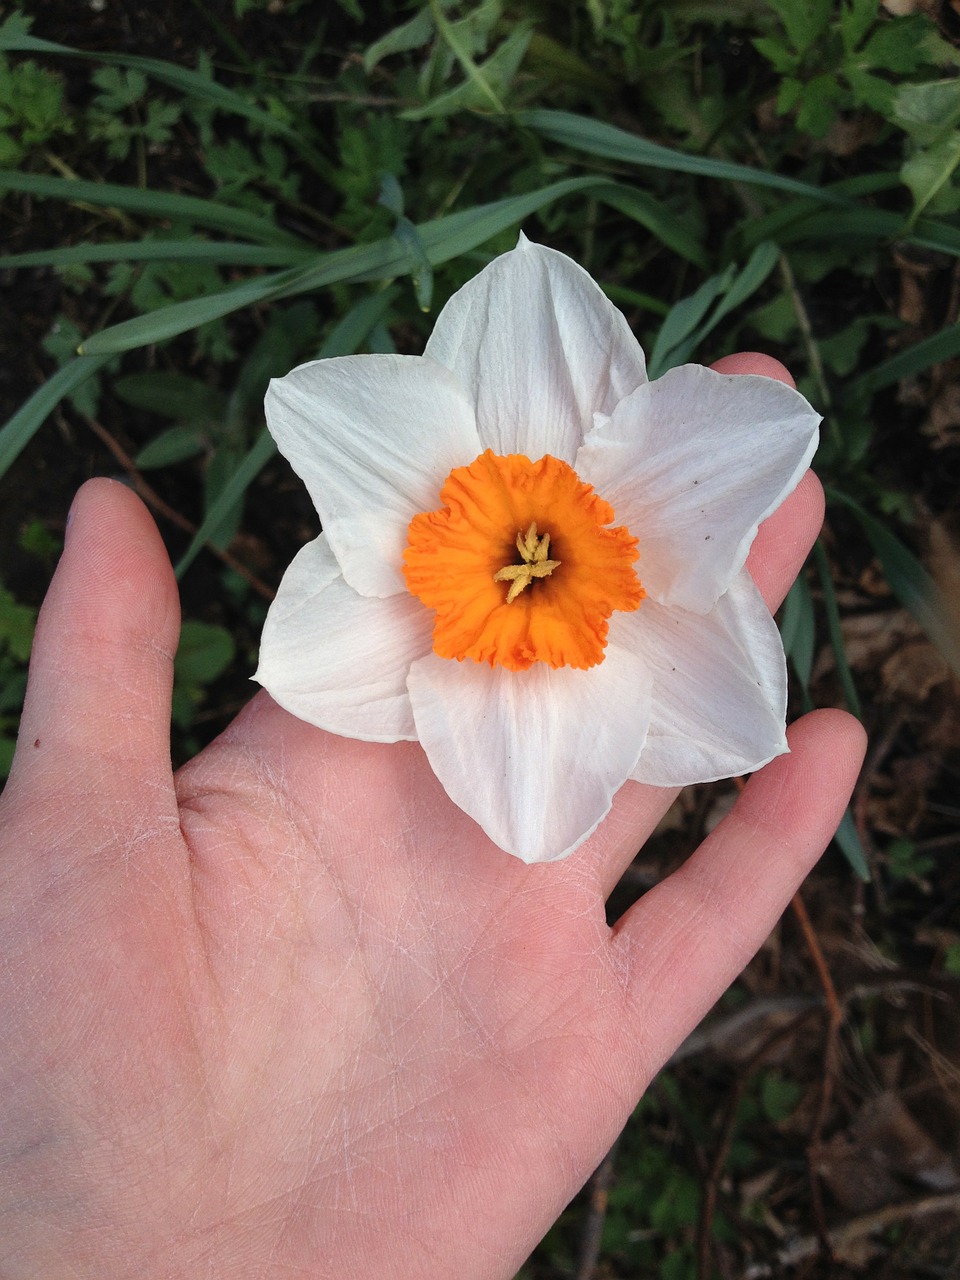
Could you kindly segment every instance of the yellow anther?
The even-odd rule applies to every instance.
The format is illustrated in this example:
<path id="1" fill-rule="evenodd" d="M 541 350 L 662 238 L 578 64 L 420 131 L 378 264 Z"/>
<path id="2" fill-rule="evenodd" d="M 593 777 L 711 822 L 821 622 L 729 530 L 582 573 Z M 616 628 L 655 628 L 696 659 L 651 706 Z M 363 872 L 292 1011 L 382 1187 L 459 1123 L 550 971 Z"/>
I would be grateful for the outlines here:
<path id="1" fill-rule="evenodd" d="M 546 534 L 538 539 L 536 522 L 530 524 L 525 534 L 521 532 L 517 533 L 516 544 L 517 550 L 522 559 L 522 563 L 504 566 L 494 574 L 494 582 L 509 581 L 511 585 L 506 596 L 506 604 L 512 603 L 533 580 L 547 577 L 560 565 L 561 561 L 548 559 L 550 535 Z"/>

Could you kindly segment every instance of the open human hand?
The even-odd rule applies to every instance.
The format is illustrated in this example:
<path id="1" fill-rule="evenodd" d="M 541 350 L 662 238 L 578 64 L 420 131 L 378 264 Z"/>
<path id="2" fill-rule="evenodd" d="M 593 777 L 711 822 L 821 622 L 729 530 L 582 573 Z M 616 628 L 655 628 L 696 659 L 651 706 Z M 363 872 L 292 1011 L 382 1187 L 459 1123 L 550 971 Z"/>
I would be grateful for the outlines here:
<path id="1" fill-rule="evenodd" d="M 292 717 L 261 692 L 218 740 L 174 776 L 169 763 L 169 708 L 179 615 L 174 577 L 151 517 L 126 487 L 98 479 L 78 493 L 64 551 L 38 626 L 18 753 L 0 808 L 0 1265 L 3 1278 L 288 1277 L 509 1277 L 604 1154 L 652 1076 L 756 950 L 837 826 L 862 757 L 862 729 L 843 713 L 815 712 L 792 727 L 791 750 L 751 778 L 732 812 L 679 869 L 608 928 L 603 902 L 674 794 L 628 782 L 596 834 L 565 862 L 527 866 L 499 851 L 445 795 L 415 743 L 372 744 L 331 736 Z M 822 518 L 822 490 L 810 474 L 760 530 L 748 565 L 772 607 L 797 573 Z M 723 371 L 788 376 L 774 361 L 744 355 L 722 362 Z"/>

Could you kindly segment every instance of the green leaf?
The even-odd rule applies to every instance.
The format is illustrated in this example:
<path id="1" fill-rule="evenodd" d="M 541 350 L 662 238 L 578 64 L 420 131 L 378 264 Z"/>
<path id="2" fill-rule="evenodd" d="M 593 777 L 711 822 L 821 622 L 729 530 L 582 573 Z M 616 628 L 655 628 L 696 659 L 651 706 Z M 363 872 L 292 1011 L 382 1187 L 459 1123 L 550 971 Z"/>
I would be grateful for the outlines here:
<path id="1" fill-rule="evenodd" d="M 218 498 L 210 507 L 186 551 L 176 566 L 175 572 L 178 579 L 182 577 L 205 544 L 210 540 L 242 499 L 250 485 L 276 451 L 276 446 L 265 427 L 260 433 L 255 443 L 221 491 Z"/>
<path id="2" fill-rule="evenodd" d="M 231 663 L 235 654 L 235 644 L 229 632 L 221 626 L 198 621 L 185 621 L 181 626 L 180 641 L 174 662 L 175 679 L 182 684 L 193 686 L 202 686 L 210 683 L 219 677 Z"/>
<path id="3" fill-rule="evenodd" d="M 53 411 L 63 398 L 72 394 L 109 361 L 110 354 L 97 356 L 78 357 L 58 370 L 31 396 L 0 430 L 0 476 L 4 475 L 13 462 L 30 441 L 49 414 Z"/>
<path id="4" fill-rule="evenodd" d="M 848 710 L 858 719 L 862 719 L 862 709 L 845 649 L 842 632 L 839 609 L 829 564 L 819 538 L 813 546 L 813 556 L 820 581 L 829 636 L 841 685 Z"/>
<path id="5" fill-rule="evenodd" d="M 28 606 L 17 603 L 9 591 L 0 586 L 0 651 L 5 646 L 13 658 L 18 662 L 25 663 L 29 660 L 37 614 L 37 610 Z"/>
<path id="6" fill-rule="evenodd" d="M 114 385 L 114 391 L 126 404 L 170 419 L 186 422 L 223 419 L 226 408 L 226 398 L 222 392 L 199 379 L 173 372 L 158 371 L 131 375 L 118 379 Z"/>
<path id="7" fill-rule="evenodd" d="M 242 95 L 219 84 L 209 75 L 157 59 L 135 55 L 86 51 L 34 37 L 26 33 L 22 24 L 15 21 L 15 14 L 0 27 L 0 51 L 56 54 L 136 70 L 166 85 L 185 97 L 195 99 L 211 107 L 246 119 L 266 133 L 285 137 L 301 154 L 308 155 L 312 161 L 319 159 L 318 172 L 326 174 L 330 166 L 304 140 L 297 129 L 279 116 L 257 106 Z"/>
<path id="8" fill-rule="evenodd" d="M 862 881 L 868 882 L 872 879 L 856 826 L 849 807 L 845 812 L 836 832 L 834 838 L 851 868 Z"/>
<path id="9" fill-rule="evenodd" d="M 525 22 L 519 24 L 482 65 L 478 66 L 462 49 L 456 53 L 467 74 L 467 79 L 452 89 L 436 96 L 422 106 L 400 112 L 400 118 L 413 121 L 448 116 L 463 110 L 492 110 L 498 114 L 504 114 L 506 109 L 499 96 L 509 89 L 526 52 L 533 30 L 531 23 Z"/>
<path id="10" fill-rule="evenodd" d="M 950 180 L 960 161 L 960 133 L 954 131 L 950 136 L 926 148 L 918 150 L 905 161 L 901 169 L 902 180 L 912 193 L 914 204 L 914 215 L 920 214 Z"/>
<path id="11" fill-rule="evenodd" d="M 687 260 L 704 269 L 708 266 L 709 258 L 700 240 L 688 230 L 679 216 L 659 200 L 638 188 L 621 184 L 598 187 L 594 194 L 596 198 L 642 225 L 666 246 Z"/>
<path id="12" fill-rule="evenodd" d="M 144 214 L 159 220 L 176 219 L 224 232 L 248 236 L 252 239 L 303 247 L 303 241 L 280 228 L 274 223 L 244 210 L 189 196 L 77 179 L 67 179 L 52 175 L 32 174 L 7 169 L 0 171 L 0 193 L 7 191 L 23 192 L 41 198 L 54 198 L 77 203 L 116 208 L 129 212 Z"/>
<path id="13" fill-rule="evenodd" d="M 281 245 L 267 246 L 201 239 L 181 240 L 148 238 L 130 242 L 87 243 L 64 247 L 0 256 L 0 270 L 31 267 L 65 268 L 79 264 L 102 262 L 163 261 L 196 261 L 218 263 L 227 265 L 285 266 L 312 260 L 316 252 L 307 247 Z"/>
<path id="14" fill-rule="evenodd" d="M 140 450 L 134 459 L 136 466 L 142 470 L 146 470 L 173 465 L 202 453 L 206 446 L 206 439 L 203 433 L 195 427 L 182 425 L 170 428 L 161 433 Z"/>
<path id="15" fill-rule="evenodd" d="M 847 390 L 848 396 L 852 399 L 870 396 L 879 390 L 960 354 L 960 323 L 955 323 L 936 334 L 915 344 L 866 372 L 849 384 Z"/>
<path id="16" fill-rule="evenodd" d="M 734 276 L 735 269 L 732 264 L 721 274 L 710 277 L 693 294 L 674 305 L 659 332 L 648 361 L 648 373 L 651 379 L 657 378 L 670 367 L 683 362 L 682 356 L 675 358 L 681 349 L 685 349 L 690 338 L 717 298 L 729 288 Z"/>
<path id="17" fill-rule="evenodd" d="M 867 512 L 855 499 L 831 487 L 827 492 L 828 499 L 841 504 L 853 513 L 860 524 L 880 564 L 887 582 L 896 598 L 911 612 L 928 638 L 933 642 L 956 672 L 960 675 L 960 648 L 950 626 L 947 610 L 935 582 L 912 552 L 883 524 Z"/>
<path id="18" fill-rule="evenodd" d="M 388 279 L 409 273 L 412 267 L 409 256 L 393 235 L 374 242 L 321 254 L 308 266 L 292 269 L 236 285 L 223 292 L 171 305 L 102 330 L 86 341 L 82 350 L 89 355 L 119 352 L 167 339 L 250 305 L 308 293 L 335 283 Z M 429 261 L 433 267 L 470 251 L 547 204 L 569 194 L 590 192 L 598 183 L 592 178 L 571 178 L 520 196 L 511 197 L 416 226 Z"/>
<path id="19" fill-rule="evenodd" d="M 424 5 L 414 17 L 400 26 L 393 29 L 368 47 L 364 54 L 363 63 L 365 72 L 369 74 L 383 58 L 422 47 L 432 39 L 435 27 L 428 5 Z"/>
<path id="20" fill-rule="evenodd" d="M 550 140 L 579 151 L 628 164 L 662 169 L 759 185 L 813 198 L 819 203 L 850 207 L 855 203 L 847 196 L 830 188 L 818 187 L 778 174 L 727 161 L 685 153 L 649 141 L 611 125 L 571 113 L 547 109 L 536 109 L 517 113 L 518 121 Z"/>
<path id="21" fill-rule="evenodd" d="M 790 659 L 804 692 L 808 692 L 815 648 L 815 619 L 812 597 L 807 579 L 802 575 L 795 580 L 785 600 L 780 625 L 781 635 L 785 653 Z"/>

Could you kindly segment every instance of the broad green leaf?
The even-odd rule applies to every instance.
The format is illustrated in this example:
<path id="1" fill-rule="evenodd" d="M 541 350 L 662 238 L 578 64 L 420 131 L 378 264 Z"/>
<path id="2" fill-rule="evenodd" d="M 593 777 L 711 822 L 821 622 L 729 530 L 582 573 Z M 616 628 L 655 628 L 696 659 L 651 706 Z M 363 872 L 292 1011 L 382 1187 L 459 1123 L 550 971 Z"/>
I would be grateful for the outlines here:
<path id="1" fill-rule="evenodd" d="M 235 652 L 235 644 L 229 632 L 220 625 L 188 620 L 182 623 L 179 644 L 174 662 L 175 679 L 184 684 L 193 686 L 209 684 L 223 673 L 233 659 Z"/>
<path id="2" fill-rule="evenodd" d="M 930 146 L 914 152 L 901 166 L 901 176 L 904 183 L 910 190 L 914 201 L 914 214 L 920 214 L 950 181 L 960 161 L 960 132 L 954 131 L 949 136 Z"/>
<path id="3" fill-rule="evenodd" d="M 78 357 L 58 370 L 31 396 L 0 430 L 0 476 L 4 475 L 13 462 L 30 441 L 45 419 L 65 397 L 71 394 L 108 362 L 110 355 Z"/>
<path id="4" fill-rule="evenodd" d="M 204 451 L 206 442 L 203 432 L 193 426 L 182 425 L 173 427 L 161 433 L 146 445 L 136 456 L 134 460 L 137 467 L 144 470 L 169 466 L 198 455 Z"/>
<path id="5" fill-rule="evenodd" d="M 363 58 L 364 70 L 369 74 L 383 58 L 422 47 L 430 41 L 434 33 L 434 23 L 428 6 L 424 5 L 409 21 L 393 29 L 368 47 Z"/>

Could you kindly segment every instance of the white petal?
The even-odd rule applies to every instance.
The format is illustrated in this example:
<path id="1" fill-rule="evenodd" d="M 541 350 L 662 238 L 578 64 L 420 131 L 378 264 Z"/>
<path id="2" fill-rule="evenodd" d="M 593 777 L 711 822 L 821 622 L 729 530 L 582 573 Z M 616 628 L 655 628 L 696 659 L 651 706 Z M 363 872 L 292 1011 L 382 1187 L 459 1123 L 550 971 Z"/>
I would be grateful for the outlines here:
<path id="1" fill-rule="evenodd" d="M 641 655 L 654 671 L 653 703 L 648 738 L 632 777 L 639 782 L 672 787 L 736 776 L 756 769 L 785 751 L 786 669 L 781 640 L 774 621 L 748 573 L 744 570 L 710 613 L 702 615 L 644 600 L 636 613 L 614 615 L 610 629 L 611 641 Z"/>
<path id="2" fill-rule="evenodd" d="M 702 612 L 710 608 L 742 568 L 760 522 L 776 508 L 799 481 L 816 450 L 820 417 L 800 394 L 778 381 L 757 375 L 727 375 L 690 364 L 669 371 L 661 378 L 640 388 L 617 406 L 607 422 L 600 422 L 577 456 L 576 470 L 615 508 L 617 524 L 625 524 L 640 541 L 639 575 L 649 595 L 660 602 Z"/>
<path id="3" fill-rule="evenodd" d="M 281 450 L 307 486 L 347 582 L 362 594 L 382 596 L 405 590 L 400 564 L 410 521 L 415 513 L 438 508 L 440 488 L 453 466 L 468 465 L 482 451 L 475 426 L 472 407 L 450 372 L 429 359 L 390 355 L 366 355 L 317 361 L 301 366 L 269 386 L 265 405 L 269 427 Z"/>
<path id="4" fill-rule="evenodd" d="M 263 628 L 259 667 L 254 677 L 280 705 L 301 719 L 335 733 L 369 741 L 415 740 L 416 734 L 406 681 L 411 663 L 430 651 L 433 615 L 406 591 L 383 600 L 359 595 L 344 580 L 324 534 L 302 548 L 287 569 Z"/>
<path id="5" fill-rule="evenodd" d="M 526 672 L 513 672 L 466 660 L 460 663 L 430 655 L 413 665 L 408 682 L 418 734 L 432 767 L 451 799 L 474 819 L 497 845 L 528 863 L 563 858 L 589 836 L 609 810 L 613 796 L 635 765 L 647 731 L 650 679 L 645 662 L 637 655 L 608 646 L 604 662 L 589 670 L 552 669 L 539 662 Z"/>
<path id="6" fill-rule="evenodd" d="M 594 412 L 610 413 L 618 401 L 646 380 L 644 356 L 622 314 L 613 306 L 587 273 L 565 255 L 522 239 L 517 249 L 499 257 L 454 295 L 440 314 L 425 353 L 453 371 L 475 403 L 478 427 L 483 444 L 499 454 L 522 453 L 535 460 L 548 453 L 573 465 L 578 446 L 593 424 Z"/>

